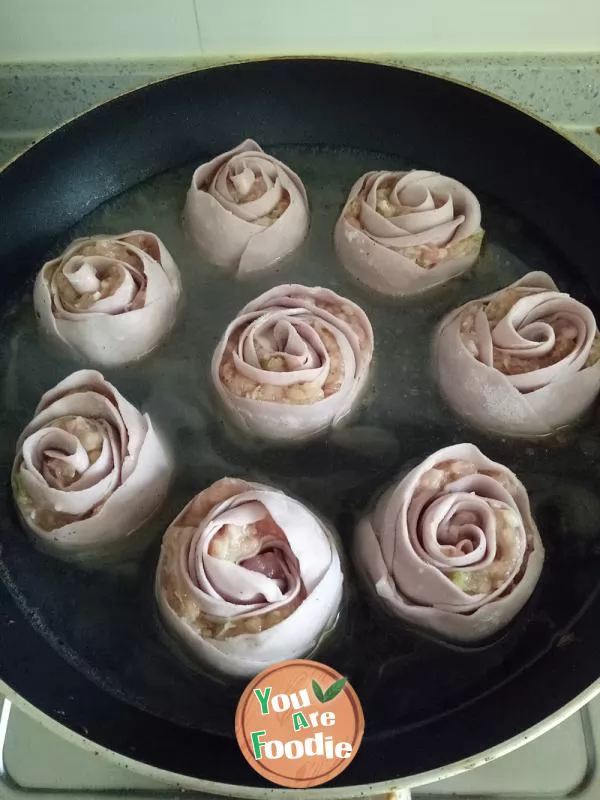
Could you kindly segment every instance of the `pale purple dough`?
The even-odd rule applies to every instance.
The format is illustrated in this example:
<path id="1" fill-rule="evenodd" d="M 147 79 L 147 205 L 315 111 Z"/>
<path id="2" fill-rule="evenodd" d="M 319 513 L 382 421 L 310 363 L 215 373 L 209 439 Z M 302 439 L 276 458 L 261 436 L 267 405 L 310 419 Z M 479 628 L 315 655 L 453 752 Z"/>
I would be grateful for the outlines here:
<path id="1" fill-rule="evenodd" d="M 508 624 L 530 598 L 541 573 L 544 557 L 542 541 L 531 515 L 527 492 L 514 473 L 504 466 L 488 459 L 472 444 L 465 443 L 445 448 L 432 455 L 389 488 L 357 526 L 355 548 L 357 564 L 389 612 L 407 622 L 431 632 L 447 640 L 462 643 L 476 643 L 496 634 Z M 499 587 L 489 593 L 469 594 L 451 578 L 459 571 L 466 575 L 489 567 L 495 556 L 500 513 L 514 525 L 516 558 L 513 568 Z M 450 461 L 469 462 L 479 473 L 465 475 L 444 486 L 435 484 L 439 464 Z M 490 471 L 493 475 L 482 475 L 479 471 Z"/>
<path id="2" fill-rule="evenodd" d="M 449 313 L 442 321 L 435 335 L 434 352 L 435 370 L 443 395 L 454 410 L 472 424 L 504 435 L 525 436 L 546 435 L 577 420 L 591 407 L 600 391 L 600 360 L 590 366 L 585 366 L 597 334 L 596 322 L 591 311 L 581 303 L 559 291 L 549 275 L 534 271 L 510 286 L 520 298 L 491 334 L 485 313 L 479 312 L 477 319 L 477 356 L 469 350 L 461 334 L 461 324 L 475 303 L 488 303 L 498 297 L 505 289 L 476 301 L 472 301 Z M 553 348 L 554 334 L 548 321 L 567 320 L 576 332 L 575 347 L 571 353 L 552 366 L 509 376 L 494 368 L 492 361 L 492 345 L 523 358 L 541 356 Z"/>
<path id="3" fill-rule="evenodd" d="M 342 424 L 360 401 L 368 381 L 373 351 L 373 332 L 367 316 L 356 304 L 326 288 L 283 285 L 271 289 L 244 307 L 226 330 L 214 353 L 212 363 L 212 380 L 223 405 L 234 424 L 250 435 L 270 440 L 302 441 Z M 344 372 L 340 387 L 327 397 L 310 403 L 281 402 L 238 395 L 229 390 L 221 378 L 220 366 L 230 340 L 241 331 L 239 342 L 234 352 L 236 378 L 241 377 L 252 380 L 260 386 L 283 387 L 309 383 L 321 387 L 329 374 L 331 363 L 321 337 L 313 326 L 316 322 L 327 330 L 338 345 Z M 286 370 L 278 372 L 264 369 L 257 355 L 257 344 L 274 356 L 285 359 Z M 344 318 L 345 311 L 350 311 L 360 327 L 362 340 Z M 319 308 L 318 303 L 327 303 L 329 309 Z"/>
<path id="4" fill-rule="evenodd" d="M 24 524 L 51 551 L 61 554 L 109 553 L 112 548 L 118 549 L 161 505 L 166 495 L 172 471 L 171 458 L 147 415 L 143 415 L 132 405 L 97 371 L 81 370 L 70 375 L 42 397 L 33 418 L 19 437 L 12 473 L 13 490 Z M 79 438 L 54 424 L 68 417 L 90 421 L 100 440 L 100 454 L 95 462 L 91 462 Z M 49 469 L 48 459 L 72 466 L 76 473 L 74 483 L 63 485 Z M 48 530 L 37 523 L 42 512 L 56 512 L 69 516 L 60 525 Z"/>
<path id="5" fill-rule="evenodd" d="M 240 276 L 270 267 L 296 249 L 307 235 L 309 219 L 307 195 L 302 181 L 289 167 L 263 151 L 255 141 L 248 139 L 235 148 L 200 166 L 195 170 L 187 197 L 184 213 L 185 228 L 198 249 L 208 260 L 219 266 L 234 269 Z M 263 194 L 250 200 L 245 200 L 255 187 L 257 179 L 263 180 L 266 188 Z M 272 218 L 279 204 L 287 193 L 288 205 L 278 217 Z"/>
<path id="6" fill-rule="evenodd" d="M 339 557 L 332 534 L 326 525 L 298 501 L 271 487 L 225 477 L 197 495 L 173 521 L 164 535 L 155 584 L 156 599 L 163 623 L 168 631 L 183 644 L 193 658 L 219 672 L 238 677 L 249 677 L 278 661 L 302 657 L 310 653 L 336 620 L 342 596 L 343 578 Z M 265 519 L 271 519 L 277 528 L 274 534 L 262 534 L 250 554 L 235 558 L 227 551 L 219 556 L 208 553 L 211 545 L 226 526 L 247 526 Z M 282 612 L 282 620 L 265 628 L 261 621 L 278 611 Z M 226 629 L 223 636 L 206 635 L 211 621 Z M 239 627 L 234 635 L 225 635 L 233 624 Z M 289 613 L 290 604 L 296 607 Z"/>
<path id="7" fill-rule="evenodd" d="M 93 363 L 105 366 L 115 366 L 138 359 L 153 350 L 174 324 L 181 287 L 178 268 L 161 240 L 153 233 L 137 230 L 120 235 L 101 235 L 74 240 L 60 257 L 45 264 L 37 275 L 34 290 L 34 305 L 39 324 L 45 334 L 79 353 Z M 59 275 L 65 277 L 78 300 L 86 293 L 91 303 L 84 309 L 66 298 L 57 283 Z M 118 270 L 120 278 L 119 286 L 105 297 L 100 296 L 102 278 L 108 269 Z M 133 263 L 126 262 L 117 257 L 102 255 L 103 248 L 121 245 Z M 148 242 L 152 255 L 134 244 L 140 236 Z M 91 248 L 98 248 L 98 254 L 81 253 Z M 98 299 L 92 296 L 97 289 Z"/>
<path id="8" fill-rule="evenodd" d="M 480 205 L 474 194 L 460 182 L 434 172 L 415 170 L 408 172 L 370 172 L 361 177 L 352 188 L 334 232 L 334 243 L 339 260 L 351 274 L 371 289 L 390 296 L 404 296 L 424 291 L 463 273 L 473 265 L 478 257 L 483 236 Z M 377 210 L 377 192 L 382 182 L 395 181 L 392 192 L 393 200 L 386 216 Z M 416 258 L 424 259 L 429 266 L 420 266 Z"/>

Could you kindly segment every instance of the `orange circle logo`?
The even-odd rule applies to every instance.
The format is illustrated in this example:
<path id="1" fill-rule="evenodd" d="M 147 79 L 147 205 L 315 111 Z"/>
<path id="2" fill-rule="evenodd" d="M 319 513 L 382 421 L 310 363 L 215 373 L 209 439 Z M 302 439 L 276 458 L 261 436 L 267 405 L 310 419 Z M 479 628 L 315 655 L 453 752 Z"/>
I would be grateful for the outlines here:
<path id="1" fill-rule="evenodd" d="M 254 678 L 244 691 L 237 708 L 235 726 L 237 740 L 244 757 L 257 772 L 273 783 L 289 788 L 307 788 L 317 786 L 331 780 L 344 770 L 356 755 L 364 733 L 364 717 L 360 702 L 354 690 L 343 676 L 330 667 L 310 660 L 291 660 L 270 667 Z"/>

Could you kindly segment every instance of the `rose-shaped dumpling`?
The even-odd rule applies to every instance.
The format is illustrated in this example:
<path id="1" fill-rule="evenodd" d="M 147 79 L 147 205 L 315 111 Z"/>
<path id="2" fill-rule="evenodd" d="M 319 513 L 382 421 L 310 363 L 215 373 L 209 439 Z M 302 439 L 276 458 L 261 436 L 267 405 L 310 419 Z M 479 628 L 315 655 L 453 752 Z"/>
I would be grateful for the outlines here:
<path id="1" fill-rule="evenodd" d="M 302 181 L 289 167 L 263 151 L 257 143 L 247 139 L 237 147 L 198 167 L 194 173 L 185 206 L 184 223 L 189 235 L 201 253 L 210 261 L 219 266 L 235 269 L 239 276 L 269 267 L 296 249 L 306 236 L 309 220 L 307 195 Z"/>
<path id="2" fill-rule="evenodd" d="M 74 373 L 43 395 L 32 420 L 19 437 L 12 473 L 13 494 L 24 524 L 45 549 L 58 554 L 87 556 L 127 550 L 132 536 L 158 509 L 166 495 L 172 470 L 171 460 L 148 416 L 141 414 L 97 371 L 83 370 Z"/>
<path id="3" fill-rule="evenodd" d="M 268 291 L 247 305 L 227 328 L 213 356 L 212 377 L 219 396 L 232 421 L 245 432 L 257 437 L 277 441 L 302 441 L 341 424 L 360 401 L 368 379 L 373 350 L 373 332 L 367 316 L 357 305 L 327 289 L 297 285 L 282 285 Z"/>
<path id="4" fill-rule="evenodd" d="M 469 302 L 448 314 L 440 324 L 435 337 L 435 367 L 442 393 L 455 411 L 473 424 L 505 435 L 536 436 L 548 434 L 575 421 L 588 410 L 600 391 L 600 342 L 595 319 L 589 308 L 559 290 L 547 273 L 529 273 L 514 284 L 487 297 Z"/>
<path id="5" fill-rule="evenodd" d="M 447 281 L 463 273 L 473 265 L 479 254 L 483 237 L 480 205 L 475 195 L 458 181 L 434 172 L 414 170 L 407 172 L 371 171 L 359 179 L 352 188 L 335 229 L 334 242 L 339 259 L 349 272 L 371 289 L 390 296 L 402 296 L 417 293 Z"/>
<path id="6" fill-rule="evenodd" d="M 178 268 L 162 242 L 155 234 L 144 231 L 134 231 L 118 236 L 102 235 L 75 240 L 61 256 L 46 263 L 37 276 L 34 289 L 34 306 L 39 323 L 46 334 L 66 345 L 94 363 L 109 366 L 122 364 L 140 358 L 152 350 L 166 334 L 175 322 L 177 303 L 181 289 Z"/>
<path id="7" fill-rule="evenodd" d="M 531 596 L 540 575 L 544 559 L 544 548 L 531 514 L 527 492 L 514 473 L 504 466 L 488 459 L 473 444 L 459 444 L 436 452 L 394 484 L 379 498 L 374 507 L 358 524 L 355 545 L 358 565 L 389 612 L 409 623 L 434 633 L 443 639 L 461 643 L 476 643 L 496 634 L 511 621 Z"/>
<path id="8" fill-rule="evenodd" d="M 196 496 L 173 521 L 164 535 L 155 586 L 157 603 L 164 626 L 195 660 L 230 676 L 247 677 L 278 661 L 305 656 L 313 651 L 325 633 L 334 625 L 342 598 L 343 576 L 332 534 L 325 524 L 299 502 L 271 487 L 225 477 Z"/>

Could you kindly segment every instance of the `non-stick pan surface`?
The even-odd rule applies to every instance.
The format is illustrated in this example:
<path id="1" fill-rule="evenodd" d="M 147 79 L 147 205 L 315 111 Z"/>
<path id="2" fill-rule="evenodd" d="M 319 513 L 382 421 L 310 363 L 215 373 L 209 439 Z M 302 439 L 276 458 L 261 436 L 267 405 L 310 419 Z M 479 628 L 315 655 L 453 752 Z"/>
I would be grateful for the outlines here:
<path id="1" fill-rule="evenodd" d="M 17 294 L 69 228 L 97 206 L 151 176 L 226 149 L 250 135 L 267 149 L 284 145 L 350 148 L 383 154 L 461 178 L 535 230 L 569 281 L 569 287 L 599 315 L 600 277 L 597 268 L 597 231 L 600 206 L 600 166 L 549 128 L 506 104 L 457 84 L 419 73 L 348 61 L 286 59 L 224 67 L 168 79 L 106 103 L 58 130 L 0 172 L 0 261 L 5 303 Z M 491 680 L 457 706 L 398 721 L 373 711 L 359 755 L 336 781 L 338 785 L 366 784 L 414 775 L 461 760 L 512 737 L 556 712 L 600 677 L 600 537 L 592 535 L 560 550 L 565 565 L 554 565 L 551 597 L 544 600 L 544 613 L 522 631 L 509 632 L 501 668 L 495 662 Z M 0 585 L 0 679 L 45 714 L 103 747 L 170 772 L 228 784 L 252 786 L 262 782 L 245 763 L 232 737 L 212 734 L 143 710 L 129 699 L 107 691 L 76 667 L 78 652 L 64 659 L 60 642 L 52 642 L 24 615 L 9 580 Z M 416 670 L 378 674 L 389 706 L 417 692 L 433 692 L 439 680 L 434 649 Z M 1 548 L 28 547 L 13 512 L 8 484 L 9 463 L 3 463 Z M 62 586 L 47 585 L 45 602 L 51 607 Z M 600 446 L 592 435 L 588 443 L 600 455 Z M 461 654 L 453 668 L 459 671 Z"/>

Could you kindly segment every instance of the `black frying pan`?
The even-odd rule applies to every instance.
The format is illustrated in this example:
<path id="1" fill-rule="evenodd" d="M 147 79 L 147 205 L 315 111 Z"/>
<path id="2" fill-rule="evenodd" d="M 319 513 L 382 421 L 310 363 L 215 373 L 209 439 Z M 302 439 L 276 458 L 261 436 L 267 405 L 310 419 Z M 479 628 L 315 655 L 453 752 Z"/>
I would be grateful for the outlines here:
<path id="1" fill-rule="evenodd" d="M 578 148 L 535 119 L 487 95 L 426 74 L 342 60 L 285 59 L 215 68 L 165 80 L 108 102 L 60 128 L 4 169 L 0 176 L 0 264 L 6 304 L 40 266 L 49 251 L 81 217 L 105 201 L 153 175 L 224 150 L 251 135 L 267 149 L 282 144 L 357 148 L 381 153 L 457 177 L 529 225 L 543 241 L 575 292 L 598 312 L 600 293 L 597 247 L 600 212 L 600 167 Z M 443 706 L 444 672 L 457 680 L 470 669 L 464 651 L 443 650 L 423 639 L 410 669 L 401 650 L 396 661 L 352 678 L 365 704 L 368 730 L 358 756 L 334 783 L 338 787 L 402 779 L 447 765 L 495 746 L 540 723 L 585 692 L 600 678 L 600 538 L 591 535 L 584 543 L 548 548 L 552 569 L 542 586 L 533 619 L 520 620 L 499 642 L 477 654 L 479 681 L 450 705 Z M 108 750 L 175 774 L 239 787 L 265 785 L 245 762 L 231 736 L 202 729 L 202 700 L 194 710 L 197 725 L 170 719 L 123 692 L 109 675 L 92 675 L 80 666 L 90 654 L 73 652 L 38 620 L 51 617 L 63 584 L 52 560 L 34 551 L 20 531 L 10 502 L 9 462 L 3 464 L 0 535 L 0 678 L 9 688 L 50 717 Z M 37 618 L 24 614 L 19 603 L 20 589 L 11 582 L 11 567 L 20 559 L 39 577 Z M 540 526 L 556 523 L 552 505 L 540 509 Z M 429 693 L 435 698 L 424 714 L 411 699 Z M 103 661 L 117 673 L 120 659 Z M 93 598 L 95 576 L 89 575 L 89 598 Z M 228 695 L 232 710 L 238 689 Z M 544 478 L 537 475 L 537 486 L 543 491 Z"/>

